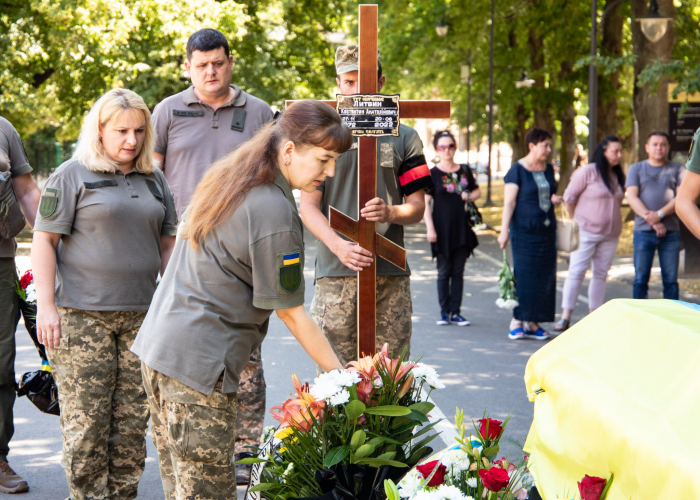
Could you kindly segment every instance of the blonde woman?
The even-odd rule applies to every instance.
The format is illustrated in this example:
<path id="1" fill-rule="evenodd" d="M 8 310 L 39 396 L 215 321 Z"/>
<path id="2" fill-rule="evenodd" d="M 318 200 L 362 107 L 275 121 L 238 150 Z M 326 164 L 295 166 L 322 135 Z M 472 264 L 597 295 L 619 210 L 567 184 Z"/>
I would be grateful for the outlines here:
<path id="1" fill-rule="evenodd" d="M 38 297 L 37 330 L 39 339 L 48 349 L 48 356 L 59 391 L 63 445 L 62 463 L 68 481 L 71 499 L 135 499 L 146 456 L 145 441 L 148 419 L 148 405 L 137 357 L 129 351 L 148 309 L 156 287 L 156 276 L 164 271 L 175 240 L 177 221 L 172 195 L 163 174 L 152 165 L 154 137 L 148 109 L 140 96 L 129 90 L 115 89 L 102 96 L 93 106 L 84 121 L 74 157 L 60 166 L 49 179 L 42 193 L 32 247 L 32 262 Z"/>

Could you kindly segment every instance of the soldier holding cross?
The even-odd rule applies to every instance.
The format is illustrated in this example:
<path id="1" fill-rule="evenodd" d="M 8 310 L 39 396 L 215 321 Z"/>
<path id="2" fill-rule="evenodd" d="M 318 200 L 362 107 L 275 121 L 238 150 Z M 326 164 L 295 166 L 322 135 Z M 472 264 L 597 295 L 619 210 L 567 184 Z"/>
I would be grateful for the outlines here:
<path id="1" fill-rule="evenodd" d="M 358 157 L 356 138 L 351 149 L 336 161 L 336 176 L 328 179 L 312 193 L 301 192 L 301 215 L 306 225 L 319 240 L 316 262 L 315 293 L 311 308 L 312 317 L 332 344 L 342 363 L 347 363 L 357 357 L 357 299 L 358 293 L 356 273 L 369 266 L 372 261 L 372 254 L 358 244 L 342 237 L 329 227 L 327 215 L 331 206 L 348 216 L 357 220 L 358 187 L 357 182 Z M 414 129 L 401 123 L 398 136 L 385 136 L 377 138 L 377 197 L 369 201 L 360 212 L 361 217 L 377 223 L 377 232 L 398 245 L 403 245 L 403 226 L 420 222 L 424 211 L 424 192 L 433 185 L 423 152 L 422 142 Z M 380 257 L 377 264 L 376 346 L 382 346 L 386 341 L 394 353 L 399 354 L 405 349 L 410 349 L 412 306 L 410 288 L 410 269 L 402 270 Z M 343 95 L 358 94 L 359 71 L 358 46 L 340 46 L 336 52 L 337 85 Z M 378 59 L 378 92 L 386 82 Z"/>

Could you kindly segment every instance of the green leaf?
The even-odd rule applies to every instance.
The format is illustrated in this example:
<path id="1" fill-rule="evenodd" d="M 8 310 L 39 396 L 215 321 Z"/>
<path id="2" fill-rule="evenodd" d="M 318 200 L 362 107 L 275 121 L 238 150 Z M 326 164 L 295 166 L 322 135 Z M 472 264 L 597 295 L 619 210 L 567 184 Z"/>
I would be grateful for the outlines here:
<path id="1" fill-rule="evenodd" d="M 349 420 L 353 421 L 358 419 L 366 410 L 366 406 L 362 402 L 358 400 L 354 400 L 345 405 L 345 413 Z"/>
<path id="2" fill-rule="evenodd" d="M 400 495 L 397 487 L 395 483 L 391 480 L 387 479 L 388 480 L 384 480 L 384 485 L 385 493 L 387 497 L 387 500 L 400 500 Z"/>
<path id="3" fill-rule="evenodd" d="M 392 460 L 384 460 L 377 458 L 364 458 L 355 462 L 356 464 L 367 465 L 373 467 L 392 466 L 400 468 L 408 468 L 407 464 Z"/>
<path id="4" fill-rule="evenodd" d="M 387 460 L 391 460 L 395 458 L 396 454 L 396 452 L 387 452 L 377 457 L 378 459 Z"/>
<path id="5" fill-rule="evenodd" d="M 236 461 L 237 464 L 254 464 L 267 462 L 267 460 L 258 458 L 256 457 L 249 457 L 251 458 L 247 458 L 241 459 Z"/>
<path id="6" fill-rule="evenodd" d="M 605 500 L 606 496 L 614 478 L 614 473 L 611 473 L 609 478 L 606 483 L 605 487 L 601 493 L 600 500 Z"/>
<path id="7" fill-rule="evenodd" d="M 358 464 L 357 460 L 368 456 L 374 451 L 374 447 L 371 445 L 366 443 L 361 446 L 354 452 L 353 457 L 353 461 Z"/>
<path id="8" fill-rule="evenodd" d="M 350 446 L 353 451 L 357 450 L 361 445 L 365 444 L 366 440 L 366 433 L 362 430 L 358 430 L 352 435 Z"/>
<path id="9" fill-rule="evenodd" d="M 365 414 L 393 417 L 402 416 L 406 416 L 411 414 L 411 410 L 407 407 L 391 405 L 387 405 L 383 406 L 379 406 L 367 408 L 364 411 Z"/>
<path id="10" fill-rule="evenodd" d="M 375 440 L 380 440 L 384 442 L 395 444 L 401 446 L 405 444 L 405 442 L 385 436 L 381 435 L 377 435 L 373 433 L 369 433 L 373 436 L 375 437 L 369 442 L 374 444 Z"/>
<path id="11" fill-rule="evenodd" d="M 434 409 L 435 405 L 431 403 L 427 402 L 420 402 L 409 406 L 409 409 L 421 412 L 422 413 L 427 416 L 428 413 Z"/>
<path id="12" fill-rule="evenodd" d="M 271 489 L 283 487 L 284 485 L 277 483 L 259 483 L 248 490 L 249 492 L 262 491 L 266 491 Z"/>
<path id="13" fill-rule="evenodd" d="M 376 448 L 377 447 L 381 445 L 386 441 L 380 437 L 375 437 L 368 442 L 368 443 Z"/>
<path id="14" fill-rule="evenodd" d="M 487 458 L 498 454 L 499 452 L 499 445 L 495 445 L 490 447 L 486 448 L 481 451 L 481 455 L 487 457 Z"/>
<path id="15" fill-rule="evenodd" d="M 425 414 L 419 411 L 418 411 L 411 409 L 411 413 L 406 417 L 410 419 L 418 422 L 425 423 L 429 422 L 429 420 Z"/>
<path id="16" fill-rule="evenodd" d="M 346 445 L 338 447 L 331 450 L 325 458 L 322 464 L 326 467 L 331 467 L 343 461 L 347 457 L 350 452 L 350 447 Z"/>
<path id="17" fill-rule="evenodd" d="M 440 421 L 436 421 L 426 426 L 424 426 L 417 432 L 412 436 L 414 440 L 419 437 L 425 434 L 435 427 Z"/>

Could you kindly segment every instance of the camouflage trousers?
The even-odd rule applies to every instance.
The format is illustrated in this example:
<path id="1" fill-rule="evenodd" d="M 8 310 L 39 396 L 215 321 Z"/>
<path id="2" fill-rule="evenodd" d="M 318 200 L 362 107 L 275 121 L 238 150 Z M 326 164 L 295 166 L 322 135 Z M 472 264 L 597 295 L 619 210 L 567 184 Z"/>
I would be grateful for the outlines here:
<path id="1" fill-rule="evenodd" d="M 325 277 L 316 280 L 314 297 L 310 308 L 311 316 L 330 342 L 341 362 L 345 364 L 358 358 L 357 319 L 357 277 Z M 410 344 L 412 329 L 411 317 L 412 309 L 410 286 L 410 276 L 378 276 L 376 291 L 377 298 L 376 317 L 376 344 L 377 350 L 381 349 L 384 343 L 388 343 L 391 352 L 397 356 L 407 349 L 406 355 L 410 355 Z M 317 366 L 317 372 L 322 374 L 322 369 Z"/>
<path id="2" fill-rule="evenodd" d="M 90 311 L 58 307 L 62 337 L 59 347 L 47 351 L 53 375 L 59 391 L 60 421 L 63 440 L 62 465 L 66 474 L 71 500 L 136 499 L 139 480 L 145 467 L 146 449 L 145 435 L 147 431 L 149 411 L 141 375 L 139 359 L 129 351 L 147 311 Z"/>
<path id="3" fill-rule="evenodd" d="M 210 397 L 156 371 L 142 363 L 142 372 L 151 412 L 151 428 L 154 444 L 158 451 L 161 476 L 166 500 L 228 500 L 237 496 L 233 454 L 234 450 L 236 410 L 236 393 L 222 394 L 223 376 L 218 380 Z"/>
<path id="4" fill-rule="evenodd" d="M 235 453 L 250 452 L 250 447 L 259 445 L 262 433 L 266 406 L 266 383 L 264 377 L 260 346 L 251 355 L 249 362 L 241 373 L 237 396 L 237 418 L 235 428 L 236 441 L 235 446 Z"/>

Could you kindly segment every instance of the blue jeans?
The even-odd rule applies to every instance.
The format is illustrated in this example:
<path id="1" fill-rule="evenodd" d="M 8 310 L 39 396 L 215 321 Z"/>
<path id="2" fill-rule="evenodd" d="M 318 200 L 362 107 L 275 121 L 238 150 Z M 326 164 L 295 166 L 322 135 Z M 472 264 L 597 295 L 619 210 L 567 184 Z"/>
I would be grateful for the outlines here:
<path id="1" fill-rule="evenodd" d="M 681 245 L 680 231 L 668 232 L 665 237 L 659 238 L 653 230 L 651 231 L 634 231 L 634 256 L 635 278 L 633 288 L 633 299 L 648 299 L 648 286 L 655 252 L 658 248 L 663 287 L 663 298 L 668 299 L 678 300 L 679 296 L 678 278 L 679 253 Z"/>

